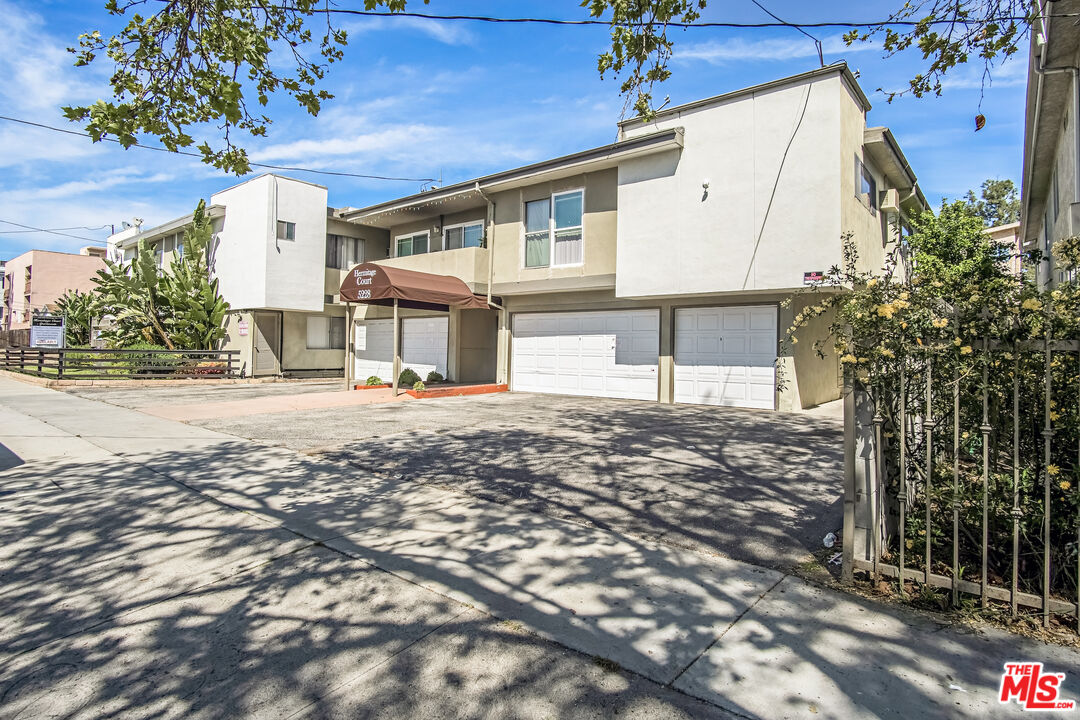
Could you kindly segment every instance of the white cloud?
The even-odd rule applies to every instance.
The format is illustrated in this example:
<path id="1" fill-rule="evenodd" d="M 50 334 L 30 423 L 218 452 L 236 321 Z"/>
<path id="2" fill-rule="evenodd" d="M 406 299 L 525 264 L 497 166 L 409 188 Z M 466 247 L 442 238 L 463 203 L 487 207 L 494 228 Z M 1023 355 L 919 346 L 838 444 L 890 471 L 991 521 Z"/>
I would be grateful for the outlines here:
<path id="1" fill-rule="evenodd" d="M 454 22 L 443 22 L 424 18 L 404 17 L 372 17 L 354 22 L 346 23 L 340 26 L 348 33 L 350 40 L 354 37 L 374 32 L 385 33 L 400 31 L 422 34 L 440 43 L 453 46 L 472 45 L 476 43 L 477 37 L 464 23 Z"/>
<path id="2" fill-rule="evenodd" d="M 169 182 L 175 179 L 173 174 L 160 172 L 149 175 L 134 169 L 119 168 L 110 170 L 88 179 L 74 180 L 54 185 L 19 189 L 7 192 L 0 191 L 0 197 L 5 205 L 22 204 L 35 201 L 56 200 L 64 200 L 83 195 L 97 193 L 119 186 L 135 184 L 144 185 L 154 183 Z"/>
<path id="3" fill-rule="evenodd" d="M 5 79 L 0 85 L 0 95 L 4 100 L 5 107 L 12 114 L 19 112 L 37 117 L 58 117 L 61 105 L 96 99 L 100 91 L 94 80 L 101 80 L 102 72 L 91 68 L 77 68 L 73 66 L 74 56 L 67 52 L 65 44 L 48 33 L 48 25 L 42 16 L 5 0 L 0 0 L 0 17 L 4 17 L 6 26 L 4 42 L 0 44 L 0 76 Z"/>
<path id="4" fill-rule="evenodd" d="M 750 61 L 787 61 L 818 56 L 812 39 L 800 35 L 789 38 L 766 38 L 751 40 L 741 37 L 736 37 L 729 40 L 688 43 L 676 47 L 673 59 L 680 62 L 701 61 L 716 65 Z M 824 55 L 840 55 L 876 49 L 874 43 L 857 43 L 847 46 L 840 34 L 822 39 Z"/>
<path id="5" fill-rule="evenodd" d="M 956 90 L 969 89 L 982 89 L 985 78 L 985 88 L 991 88 L 1012 87 L 1025 85 L 1027 81 L 1027 55 L 1019 54 L 986 71 L 985 66 L 980 58 L 974 58 L 966 65 L 953 69 L 942 81 L 943 88 Z"/>

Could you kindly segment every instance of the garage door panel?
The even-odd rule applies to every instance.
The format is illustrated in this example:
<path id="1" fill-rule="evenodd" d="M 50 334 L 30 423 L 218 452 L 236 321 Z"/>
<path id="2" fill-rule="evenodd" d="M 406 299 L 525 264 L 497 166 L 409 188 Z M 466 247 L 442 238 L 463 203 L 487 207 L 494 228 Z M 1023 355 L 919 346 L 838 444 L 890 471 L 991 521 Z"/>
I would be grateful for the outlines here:
<path id="1" fill-rule="evenodd" d="M 655 400 L 657 395 L 659 334 L 659 312 L 655 310 L 523 314 L 514 316 L 512 348 L 512 389 L 521 391 L 556 392 L 563 394 Z M 533 342 L 544 334 L 550 337 L 550 346 L 558 360 L 554 369 L 555 377 L 551 385 L 546 384 L 526 359 Z"/>
<path id="2" fill-rule="evenodd" d="M 774 405 L 776 348 L 776 309 L 772 306 L 748 306 L 743 307 L 688 308 L 676 310 L 675 329 L 675 402 L 773 409 Z"/>

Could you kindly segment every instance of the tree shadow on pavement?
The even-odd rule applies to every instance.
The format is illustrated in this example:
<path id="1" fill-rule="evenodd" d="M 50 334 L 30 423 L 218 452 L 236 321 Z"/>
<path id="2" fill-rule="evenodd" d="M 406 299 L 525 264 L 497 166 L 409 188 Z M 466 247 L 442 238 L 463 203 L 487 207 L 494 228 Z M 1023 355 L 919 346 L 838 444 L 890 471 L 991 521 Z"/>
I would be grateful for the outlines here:
<path id="1" fill-rule="evenodd" d="M 935 628 L 901 610 L 860 623 L 872 605 L 787 592 L 781 574 L 675 549 L 454 494 L 247 442 L 198 439 L 169 451 L 133 443 L 121 461 L 87 468 L 75 462 L 23 466 L 0 475 L 0 484 L 23 487 L 0 505 L 0 613 L 17 624 L 4 638 L 0 667 L 0 717 L 297 717 L 597 717 L 723 717 L 719 706 L 742 717 L 784 714 L 835 717 L 993 716 L 1003 711 L 986 692 L 1017 645 Z M 737 451 L 711 448 L 707 457 L 748 472 Z M 961 705 L 943 705 L 943 688 L 952 681 L 968 689 Z M 717 703 L 703 704 L 671 690 L 670 683 Z M 55 478 L 61 487 L 48 490 L 42 474 Z M 613 659 L 627 671 L 589 657 Z"/>

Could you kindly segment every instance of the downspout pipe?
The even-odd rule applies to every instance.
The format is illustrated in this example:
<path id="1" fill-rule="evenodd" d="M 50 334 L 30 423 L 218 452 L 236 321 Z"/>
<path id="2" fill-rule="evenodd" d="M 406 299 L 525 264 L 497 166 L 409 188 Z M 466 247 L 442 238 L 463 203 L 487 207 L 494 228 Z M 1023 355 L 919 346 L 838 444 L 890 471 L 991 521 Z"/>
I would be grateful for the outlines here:
<path id="1" fill-rule="evenodd" d="M 493 251 L 494 229 L 494 220 L 495 202 L 483 191 L 478 180 L 475 184 L 475 190 L 483 197 L 487 204 L 487 209 L 485 231 L 487 238 L 488 257 L 489 255 L 486 301 L 489 307 L 493 307 L 500 310 L 505 310 L 502 306 L 492 301 L 493 267 L 494 255 Z"/>

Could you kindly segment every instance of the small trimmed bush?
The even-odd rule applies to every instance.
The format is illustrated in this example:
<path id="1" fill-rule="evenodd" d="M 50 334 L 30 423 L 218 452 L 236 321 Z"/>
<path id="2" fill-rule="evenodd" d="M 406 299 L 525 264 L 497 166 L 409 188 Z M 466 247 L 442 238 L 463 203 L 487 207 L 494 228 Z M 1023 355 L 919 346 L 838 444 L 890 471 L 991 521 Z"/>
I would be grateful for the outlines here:
<path id="1" fill-rule="evenodd" d="M 427 376 L 425 382 L 429 384 L 435 384 L 439 383 L 444 382 L 445 378 L 441 374 L 436 371 L 431 371 Z"/>
<path id="2" fill-rule="evenodd" d="M 425 386 L 424 382 L 418 380 L 418 381 L 414 383 L 412 389 L 417 392 L 426 390 L 426 386 Z"/>
<path id="3" fill-rule="evenodd" d="M 386 384 L 382 379 L 377 376 L 372 375 L 366 379 L 365 384 L 369 386 L 375 386 L 382 385 Z"/>
<path id="4" fill-rule="evenodd" d="M 398 385 L 402 387 L 410 387 L 421 381 L 421 379 L 417 373 L 411 368 L 406 368 L 399 374 Z"/>

